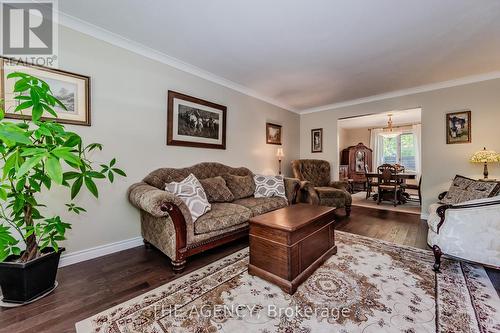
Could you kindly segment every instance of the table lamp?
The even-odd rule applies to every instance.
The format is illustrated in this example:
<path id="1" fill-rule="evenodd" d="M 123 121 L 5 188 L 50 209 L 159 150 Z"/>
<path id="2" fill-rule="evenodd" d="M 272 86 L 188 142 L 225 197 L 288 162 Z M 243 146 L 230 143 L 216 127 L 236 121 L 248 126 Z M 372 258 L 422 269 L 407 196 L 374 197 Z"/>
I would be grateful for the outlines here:
<path id="1" fill-rule="evenodd" d="M 485 148 L 482 148 L 484 149 L 477 152 L 470 158 L 470 162 L 475 163 L 484 163 L 484 169 L 483 176 L 484 174 L 484 179 L 488 179 L 488 168 L 487 164 L 490 163 L 500 162 L 500 155 L 494 151 L 490 151 Z"/>
<path id="2" fill-rule="evenodd" d="M 277 151 L 276 156 L 278 157 L 279 165 L 279 175 L 283 174 L 282 173 L 281 170 L 281 163 L 282 159 L 284 156 L 283 150 L 282 148 L 278 148 Z"/>

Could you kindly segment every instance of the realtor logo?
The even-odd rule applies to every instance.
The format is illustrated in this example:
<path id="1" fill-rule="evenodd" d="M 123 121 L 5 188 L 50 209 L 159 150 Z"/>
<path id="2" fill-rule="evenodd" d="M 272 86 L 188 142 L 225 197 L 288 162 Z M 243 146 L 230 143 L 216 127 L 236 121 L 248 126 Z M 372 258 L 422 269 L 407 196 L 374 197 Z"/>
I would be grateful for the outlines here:
<path id="1" fill-rule="evenodd" d="M 2 54 L 6 56 L 14 56 L 18 59 L 36 63 L 40 65 L 52 65 L 56 50 L 57 38 L 56 1 L 39 1 L 35 2 L 7 0 L 1 0 L 2 34 Z"/>

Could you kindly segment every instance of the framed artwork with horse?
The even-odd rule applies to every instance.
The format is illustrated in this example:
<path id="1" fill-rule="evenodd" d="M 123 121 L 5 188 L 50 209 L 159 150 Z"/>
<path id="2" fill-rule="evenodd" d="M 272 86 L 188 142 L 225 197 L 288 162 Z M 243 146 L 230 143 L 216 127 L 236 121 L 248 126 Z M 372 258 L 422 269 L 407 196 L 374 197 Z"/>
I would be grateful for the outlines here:
<path id="1" fill-rule="evenodd" d="M 167 135 L 167 145 L 185 146 L 192 147 L 220 149 L 226 149 L 226 115 L 227 109 L 225 106 L 173 91 L 168 90 L 168 96 Z"/>
<path id="2" fill-rule="evenodd" d="M 471 143 L 471 113 L 470 109 L 465 111 L 461 111 L 446 114 L 446 140 L 447 144 L 466 143 Z"/>

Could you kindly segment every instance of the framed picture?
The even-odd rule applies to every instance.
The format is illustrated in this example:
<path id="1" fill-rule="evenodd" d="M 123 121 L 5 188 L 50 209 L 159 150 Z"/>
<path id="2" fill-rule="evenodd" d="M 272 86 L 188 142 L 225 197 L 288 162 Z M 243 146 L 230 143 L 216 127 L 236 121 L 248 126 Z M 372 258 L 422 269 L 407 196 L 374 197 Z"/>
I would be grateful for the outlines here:
<path id="1" fill-rule="evenodd" d="M 167 145 L 186 146 L 203 148 L 226 149 L 226 114 L 227 108 L 221 105 L 169 90 L 168 95 L 167 139 Z"/>
<path id="2" fill-rule="evenodd" d="M 312 129 L 311 132 L 311 152 L 314 153 L 318 153 L 322 152 L 323 141 L 322 138 L 323 131 L 322 127 L 317 129 Z"/>
<path id="3" fill-rule="evenodd" d="M 344 181 L 348 180 L 348 170 L 349 166 L 347 165 L 339 165 L 339 179 L 340 181 Z"/>
<path id="4" fill-rule="evenodd" d="M 60 123 L 89 126 L 91 125 L 90 112 L 90 77 L 52 68 L 34 65 L 2 57 L 0 59 L 0 95 L 4 102 L 5 117 L 17 119 L 31 119 L 31 110 L 27 109 L 20 112 L 14 112 L 14 110 L 20 102 L 14 98 L 13 88 L 16 81 L 15 79 L 6 79 L 9 74 L 15 72 L 21 72 L 38 77 L 46 82 L 51 88 L 53 95 L 57 98 L 68 108 L 65 110 L 59 106 L 55 106 L 54 110 L 57 114 L 57 118 L 46 112 L 43 114 L 42 119 L 47 120 L 53 120 Z"/>
<path id="5" fill-rule="evenodd" d="M 471 143 L 471 113 L 470 109 L 465 111 L 460 111 L 446 114 L 446 136 L 447 144 L 466 143 Z"/>
<path id="6" fill-rule="evenodd" d="M 280 125 L 275 124 L 271 123 L 266 123 L 266 143 L 269 144 L 281 145 L 282 143 L 282 126 Z"/>

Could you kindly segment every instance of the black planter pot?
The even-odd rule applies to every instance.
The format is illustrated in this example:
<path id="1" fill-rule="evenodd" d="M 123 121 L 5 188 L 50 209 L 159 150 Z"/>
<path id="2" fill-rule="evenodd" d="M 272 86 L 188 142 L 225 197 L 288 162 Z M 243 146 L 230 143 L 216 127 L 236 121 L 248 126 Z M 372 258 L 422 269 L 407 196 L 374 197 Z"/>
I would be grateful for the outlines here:
<path id="1" fill-rule="evenodd" d="M 31 261 L 24 263 L 11 262 L 15 257 L 8 258 L 8 261 L 0 263 L 0 284 L 4 302 L 21 304 L 29 302 L 33 300 L 54 288 L 60 256 L 65 249 L 61 247 L 57 253 L 51 247 L 43 250 L 44 255 Z"/>

